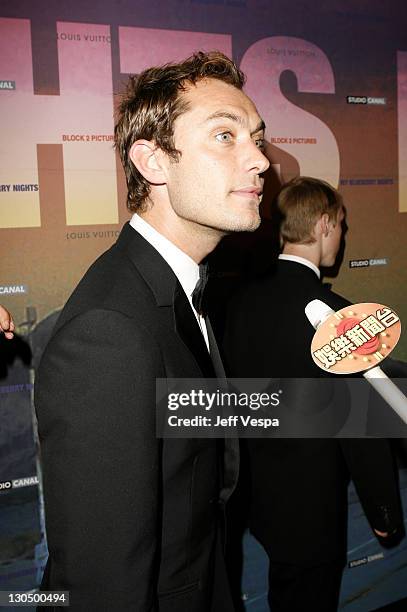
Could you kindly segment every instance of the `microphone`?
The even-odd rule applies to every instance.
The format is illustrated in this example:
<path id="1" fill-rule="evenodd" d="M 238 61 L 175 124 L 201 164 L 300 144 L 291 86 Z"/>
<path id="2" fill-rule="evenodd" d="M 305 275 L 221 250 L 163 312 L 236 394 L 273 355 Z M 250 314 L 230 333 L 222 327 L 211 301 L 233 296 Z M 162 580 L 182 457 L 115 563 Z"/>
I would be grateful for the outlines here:
<path id="1" fill-rule="evenodd" d="M 363 372 L 363 375 L 379 394 L 407 425 L 407 398 L 378 365 Z M 305 309 L 305 313 L 312 326 L 317 330 L 330 316 L 335 314 L 335 311 L 331 309 L 328 305 L 320 300 L 316 299 L 308 303 Z"/>

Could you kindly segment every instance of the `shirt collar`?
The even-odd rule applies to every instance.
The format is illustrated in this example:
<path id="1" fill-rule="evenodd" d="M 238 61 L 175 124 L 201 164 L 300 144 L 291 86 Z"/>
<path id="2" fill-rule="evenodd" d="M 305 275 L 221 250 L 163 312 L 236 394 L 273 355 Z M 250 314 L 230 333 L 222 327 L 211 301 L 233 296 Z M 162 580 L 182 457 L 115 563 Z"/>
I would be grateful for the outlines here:
<path id="1" fill-rule="evenodd" d="M 283 260 L 292 261 L 303 265 L 308 267 L 315 272 L 315 273 L 320 280 L 320 271 L 318 267 L 312 262 L 305 258 L 299 256 L 287 254 L 280 254 L 279 259 Z"/>
<path id="2" fill-rule="evenodd" d="M 130 221 L 130 226 L 145 238 L 159 253 L 173 270 L 190 302 L 192 303 L 192 293 L 199 278 L 199 265 L 185 253 L 160 233 L 135 212 Z"/>

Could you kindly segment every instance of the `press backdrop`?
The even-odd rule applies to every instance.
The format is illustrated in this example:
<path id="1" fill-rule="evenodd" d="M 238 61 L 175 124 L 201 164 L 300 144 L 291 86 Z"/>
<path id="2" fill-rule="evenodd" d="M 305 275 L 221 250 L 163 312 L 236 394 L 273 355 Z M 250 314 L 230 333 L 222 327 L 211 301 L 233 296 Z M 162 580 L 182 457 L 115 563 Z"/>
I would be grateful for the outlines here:
<path id="1" fill-rule="evenodd" d="M 123 171 L 112 147 L 115 105 L 128 75 L 149 66 L 183 58 L 195 50 L 219 49 L 234 58 L 247 75 L 247 90 L 267 124 L 267 152 L 273 164 L 263 208 L 264 226 L 256 235 L 223 244 L 214 259 L 220 298 L 217 306 L 218 330 L 222 328 L 223 305 L 235 281 L 268 265 L 273 253 L 271 199 L 279 184 L 298 174 L 316 176 L 341 189 L 347 209 L 346 249 L 338 275 L 331 280 L 335 290 L 351 300 L 387 303 L 407 322 L 406 280 L 407 178 L 407 12 L 404 0 L 332 0 L 324 4 L 305 0 L 122 0 L 88 1 L 16 0 L 0 4 L 0 301 L 14 313 L 19 338 L 13 343 L 0 343 L 0 587 L 35 588 L 46 555 L 38 495 L 36 445 L 33 440 L 31 391 L 35 367 L 59 310 L 90 263 L 114 241 L 127 217 Z M 357 512 L 351 527 L 355 560 L 365 559 L 348 570 L 342 599 L 347 610 L 368 610 L 367 593 L 377 593 L 376 605 L 407 594 L 400 577 L 407 560 L 403 545 L 391 553 L 377 549 Z M 249 582 L 264 571 L 264 560 L 252 541 L 248 539 L 246 581 L 248 610 L 265 610 L 264 585 Z M 404 333 L 394 356 L 407 360 L 407 337 Z"/>

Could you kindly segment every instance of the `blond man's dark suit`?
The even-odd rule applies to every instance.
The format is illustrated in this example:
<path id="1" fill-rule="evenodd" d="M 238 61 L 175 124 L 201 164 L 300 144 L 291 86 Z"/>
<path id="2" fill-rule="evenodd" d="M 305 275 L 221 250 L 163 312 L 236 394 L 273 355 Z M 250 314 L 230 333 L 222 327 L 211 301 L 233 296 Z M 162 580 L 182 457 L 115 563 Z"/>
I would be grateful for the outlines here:
<path id="1" fill-rule="evenodd" d="M 250 528 L 266 549 L 272 562 L 305 567 L 334 562 L 340 573 L 346 558 L 347 487 L 350 475 L 354 481 L 367 517 L 373 527 L 385 533 L 401 526 L 401 512 L 392 455 L 387 440 L 319 439 L 248 439 L 249 468 L 251 483 Z M 293 261 L 279 260 L 275 271 L 267 277 L 252 284 L 231 302 L 224 347 L 229 376 L 263 378 L 272 377 L 318 377 L 324 375 L 311 359 L 310 348 L 314 330 L 304 314 L 305 307 L 312 299 L 320 299 L 336 311 L 350 303 L 323 285 L 313 270 Z"/>

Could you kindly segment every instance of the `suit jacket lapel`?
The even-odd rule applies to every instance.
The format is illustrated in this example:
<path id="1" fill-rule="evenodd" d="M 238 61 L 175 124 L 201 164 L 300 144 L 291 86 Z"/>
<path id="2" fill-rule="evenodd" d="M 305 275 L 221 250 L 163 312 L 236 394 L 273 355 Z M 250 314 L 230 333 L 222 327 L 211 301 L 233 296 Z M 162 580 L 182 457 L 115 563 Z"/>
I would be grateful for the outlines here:
<path id="1" fill-rule="evenodd" d="M 155 298 L 158 307 L 173 307 L 175 330 L 192 354 L 199 366 L 204 376 L 210 378 L 215 376 L 213 366 L 202 334 L 189 302 L 177 278 L 172 269 L 154 247 L 126 222 L 116 244 L 118 248 L 125 251 L 150 288 Z"/>
<path id="2" fill-rule="evenodd" d="M 225 437 L 223 443 L 223 473 L 222 484 L 219 496 L 221 502 L 225 504 L 236 487 L 238 478 L 240 458 L 238 437 L 237 434 L 232 437 Z M 209 316 L 205 318 L 207 328 L 211 357 L 216 374 L 219 380 L 219 385 L 223 390 L 228 391 L 228 387 L 224 367 L 213 330 L 210 321 Z M 226 417 L 233 413 L 233 409 L 224 406 L 224 412 L 227 411 L 222 415 Z"/>
<path id="3" fill-rule="evenodd" d="M 226 379 L 226 375 L 224 367 L 214 334 L 210 320 L 208 316 L 205 316 L 205 321 L 208 337 L 210 354 L 214 369 L 216 377 L 222 381 L 224 380 L 225 387 L 227 386 Z"/>

